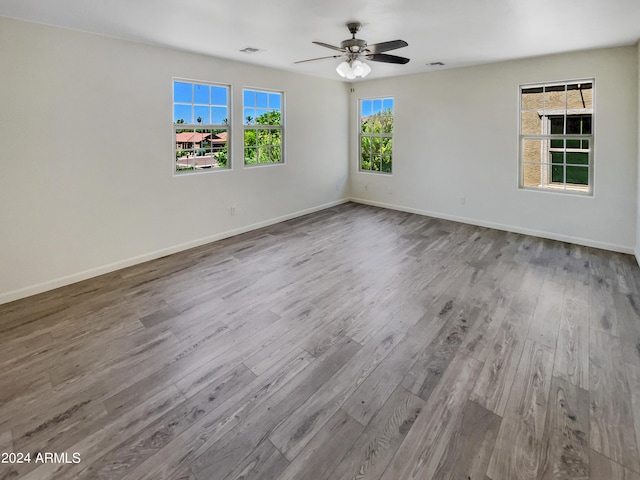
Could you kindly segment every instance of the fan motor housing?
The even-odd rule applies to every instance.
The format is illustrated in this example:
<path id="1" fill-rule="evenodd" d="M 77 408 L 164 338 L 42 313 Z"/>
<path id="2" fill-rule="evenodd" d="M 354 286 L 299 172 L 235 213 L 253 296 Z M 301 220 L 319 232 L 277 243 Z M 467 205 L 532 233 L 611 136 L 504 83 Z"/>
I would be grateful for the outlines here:
<path id="1" fill-rule="evenodd" d="M 354 38 L 352 39 L 345 40 L 341 42 L 341 48 L 353 53 L 361 52 L 367 46 L 367 42 L 364 40 Z"/>

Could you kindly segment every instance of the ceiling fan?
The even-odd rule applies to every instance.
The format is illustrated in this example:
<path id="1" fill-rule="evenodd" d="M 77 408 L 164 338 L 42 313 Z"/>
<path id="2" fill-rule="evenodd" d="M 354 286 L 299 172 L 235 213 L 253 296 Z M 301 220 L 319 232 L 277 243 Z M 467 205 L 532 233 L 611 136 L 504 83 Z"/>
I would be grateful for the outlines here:
<path id="1" fill-rule="evenodd" d="M 345 25 L 351 34 L 352 38 L 342 41 L 339 47 L 334 46 L 326 43 L 313 41 L 312 43 L 337 51 L 342 52 L 338 55 L 333 55 L 294 62 L 295 64 L 331 58 L 342 58 L 346 59 L 336 68 L 337 73 L 342 77 L 349 79 L 353 79 L 357 77 L 364 77 L 370 73 L 371 69 L 363 60 L 399 64 L 404 64 L 409 63 L 410 59 L 403 57 L 382 53 L 408 46 L 408 43 L 403 40 L 394 40 L 370 45 L 364 40 L 356 38 L 356 34 L 360 29 L 362 25 L 358 22 L 350 22 Z"/>

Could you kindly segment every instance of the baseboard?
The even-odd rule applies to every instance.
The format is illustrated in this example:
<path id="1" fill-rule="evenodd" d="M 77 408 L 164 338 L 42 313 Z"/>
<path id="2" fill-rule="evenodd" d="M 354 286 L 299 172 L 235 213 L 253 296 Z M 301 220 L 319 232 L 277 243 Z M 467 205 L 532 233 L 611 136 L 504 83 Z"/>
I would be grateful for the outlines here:
<path id="1" fill-rule="evenodd" d="M 19 289 L 0 294 L 0 305 L 6 303 L 75 283 L 148 261 L 210 243 L 295 218 L 336 206 L 348 202 L 349 198 L 336 201 L 270 219 L 260 222 L 192 241 L 173 246 L 138 256 L 119 261 L 113 263 L 55 279 Z"/>
<path id="2" fill-rule="evenodd" d="M 633 247 L 619 245 L 587 239 L 548 232 L 501 224 L 463 217 L 418 209 L 410 207 L 379 202 L 358 198 L 349 198 L 351 202 L 359 203 L 384 208 L 449 220 L 484 227 L 510 232 L 523 234 L 585 246 L 607 250 L 622 253 L 636 255 L 640 265 L 640 260 Z"/>

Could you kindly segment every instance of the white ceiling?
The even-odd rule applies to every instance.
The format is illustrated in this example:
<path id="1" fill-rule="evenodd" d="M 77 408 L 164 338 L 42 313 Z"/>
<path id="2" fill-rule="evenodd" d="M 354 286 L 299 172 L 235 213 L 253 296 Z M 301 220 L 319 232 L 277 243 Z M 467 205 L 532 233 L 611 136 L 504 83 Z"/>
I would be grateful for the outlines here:
<path id="1" fill-rule="evenodd" d="M 398 39 L 406 40 L 410 46 L 387 53 L 408 57 L 412 60 L 404 66 L 370 62 L 373 70 L 368 79 L 423 72 L 569 51 L 634 44 L 640 36 L 640 0 L 291 0 L 189 0 L 0 0 L 0 16 L 4 16 L 69 28 L 297 72 L 320 77 L 339 79 L 334 69 L 340 60 L 330 59 L 295 65 L 295 61 L 339 53 L 310 43 L 315 40 L 336 45 L 350 36 L 345 26 L 346 21 L 360 21 L 364 26 L 357 36 L 371 44 Z M 238 51 L 247 46 L 263 49 L 260 53 L 249 55 Z M 428 67 L 426 63 L 443 61 L 446 67 Z"/>

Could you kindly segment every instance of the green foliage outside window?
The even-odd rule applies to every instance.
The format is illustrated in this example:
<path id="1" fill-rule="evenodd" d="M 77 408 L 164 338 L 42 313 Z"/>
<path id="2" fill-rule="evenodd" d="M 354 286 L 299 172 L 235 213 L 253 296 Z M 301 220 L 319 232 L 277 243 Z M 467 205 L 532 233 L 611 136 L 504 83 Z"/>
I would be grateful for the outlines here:
<path id="1" fill-rule="evenodd" d="M 386 109 L 362 119 L 361 124 L 361 163 L 360 170 L 391 173 L 392 169 L 392 153 L 393 141 L 392 137 L 393 129 L 393 113 L 391 109 Z"/>
<path id="2" fill-rule="evenodd" d="M 252 165 L 260 164 L 277 163 L 282 162 L 282 132 L 280 128 L 259 128 L 260 125 L 269 126 L 274 126 L 281 125 L 281 111 L 271 111 L 254 118 L 246 117 L 246 124 L 253 126 L 250 128 L 245 127 L 244 136 L 244 158 L 245 164 Z"/>

